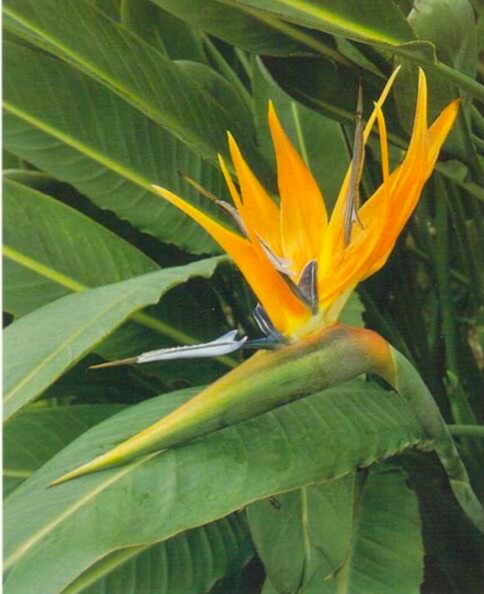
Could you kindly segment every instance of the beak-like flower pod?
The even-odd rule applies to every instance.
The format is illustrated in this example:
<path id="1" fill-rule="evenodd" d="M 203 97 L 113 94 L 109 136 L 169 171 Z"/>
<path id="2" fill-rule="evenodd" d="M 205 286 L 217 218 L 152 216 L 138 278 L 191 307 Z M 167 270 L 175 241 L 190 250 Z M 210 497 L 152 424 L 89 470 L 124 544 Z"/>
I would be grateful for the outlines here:
<path id="1" fill-rule="evenodd" d="M 372 331 L 335 324 L 316 333 L 304 340 L 270 352 L 259 352 L 238 367 L 219 379 L 182 406 L 158 422 L 85 465 L 70 472 L 52 483 L 58 484 L 77 477 L 125 462 L 144 454 L 180 444 L 210 432 L 252 417 L 274 408 L 370 371 L 377 373 L 391 381 L 393 365 L 388 345 L 385 340 Z"/>

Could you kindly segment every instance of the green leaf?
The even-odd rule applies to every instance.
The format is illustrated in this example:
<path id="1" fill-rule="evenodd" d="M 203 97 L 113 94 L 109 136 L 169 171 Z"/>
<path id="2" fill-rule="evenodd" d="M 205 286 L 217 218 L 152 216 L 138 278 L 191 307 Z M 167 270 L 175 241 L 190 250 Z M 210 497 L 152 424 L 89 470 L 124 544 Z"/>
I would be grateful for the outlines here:
<path id="1" fill-rule="evenodd" d="M 187 265 L 150 273 L 129 280 L 66 296 L 35 311 L 17 320 L 6 329 L 4 339 L 6 373 L 5 377 L 4 416 L 5 421 L 26 404 L 38 396 L 63 373 L 136 311 L 150 304 L 156 303 L 162 295 L 170 289 L 194 276 L 211 276 L 220 261 L 218 257 Z"/>
<path id="2" fill-rule="evenodd" d="M 350 474 L 345 477 L 277 496 L 272 506 L 268 500 L 257 502 L 248 508 L 249 525 L 256 549 L 263 562 L 267 576 L 277 592 L 299 592 L 312 577 L 315 571 L 327 577 L 336 572 L 344 563 L 348 554 L 352 530 L 354 489 L 355 476 Z"/>
<path id="3" fill-rule="evenodd" d="M 4 308 L 17 316 L 23 315 L 69 293 L 116 282 L 157 269 L 157 265 L 132 246 L 77 211 L 48 196 L 6 179 L 4 209 L 5 214 L 4 257 L 6 275 Z M 129 321 L 95 349 L 106 359 L 120 359 L 153 349 L 210 340 L 226 331 L 227 325 L 215 295 L 208 285 L 197 279 L 165 296 L 163 302 L 144 313 L 142 317 Z M 177 387 L 205 383 L 213 380 L 225 367 L 213 360 L 205 360 L 187 366 L 185 362 L 174 362 L 170 365 L 156 365 L 139 368 L 136 372 L 155 379 L 155 391 L 161 391 L 166 386 Z M 205 316 L 200 316 L 201 309 L 206 311 Z"/>
<path id="4" fill-rule="evenodd" d="M 310 59 L 297 57 L 284 60 L 280 58 L 263 57 L 263 63 L 273 80 L 289 95 L 308 107 L 321 112 L 326 116 L 338 122 L 353 124 L 357 98 L 358 86 L 360 79 L 363 86 L 363 94 L 366 114 L 371 105 L 371 100 L 376 100 L 380 94 L 384 84 L 380 78 L 368 73 L 362 80 L 361 75 L 356 69 L 339 64 L 335 65 L 332 61 L 324 58 L 314 58 Z"/>
<path id="5" fill-rule="evenodd" d="M 157 265 L 136 248 L 81 213 L 48 196 L 6 178 L 4 184 L 4 261 L 6 280 L 4 298 L 4 306 L 7 311 L 19 317 L 71 292 L 125 280 L 158 269 Z"/>
<path id="6" fill-rule="evenodd" d="M 119 19 L 120 5 L 121 1 L 125 0 L 90 0 L 91 4 L 95 5 L 98 9 L 102 11 L 108 16 L 114 19 Z"/>
<path id="7" fill-rule="evenodd" d="M 263 561 L 270 583 L 265 587 L 268 592 L 312 594 L 376 594 L 389 592 L 401 594 L 419 594 L 423 575 L 423 547 L 417 497 L 407 484 L 405 473 L 393 463 L 372 467 L 368 478 L 359 477 L 357 482 L 350 476 L 279 496 L 280 509 L 271 509 L 267 501 L 257 503 L 249 507 L 249 523 L 257 549 Z M 395 584 L 394 575 L 399 575 L 399 583 Z"/>
<path id="8" fill-rule="evenodd" d="M 3 149 L 2 158 L 2 164 L 4 170 L 20 170 L 21 165 L 21 161 L 18 157 L 11 153 Z"/>
<path id="9" fill-rule="evenodd" d="M 3 448 L 4 454 L 3 477 L 4 496 L 9 494 L 65 446 L 92 426 L 118 412 L 123 407 L 119 405 L 81 405 L 74 406 L 26 410 L 5 427 L 3 437 Z"/>
<path id="10" fill-rule="evenodd" d="M 150 397 L 161 390 L 162 382 L 149 381 L 140 371 L 138 367 L 129 366 L 112 368 L 110 373 L 92 373 L 87 369 L 91 365 L 102 363 L 104 359 L 93 353 L 84 358 L 72 367 L 50 386 L 42 395 L 42 402 L 30 407 L 26 407 L 25 411 L 45 406 L 54 406 L 120 403 L 121 404 L 133 404 Z"/>
<path id="11" fill-rule="evenodd" d="M 362 487 L 359 497 L 355 499 L 355 512 L 351 546 L 343 567 L 329 580 L 323 572 L 315 576 L 301 594 L 382 594 L 421 594 L 420 586 L 423 580 L 423 548 L 418 503 L 415 493 L 407 486 L 405 473 L 397 466 L 384 464 L 371 470 L 368 478 Z"/>
<path id="12" fill-rule="evenodd" d="M 223 198 L 225 194 L 225 185 L 217 168 L 203 161 L 191 150 L 140 112 L 98 83 L 66 64 L 14 44 L 5 44 L 5 66 L 10 71 L 4 87 L 5 113 L 5 144 L 11 152 L 72 185 L 102 208 L 111 210 L 141 230 L 196 253 L 212 252 L 216 249 L 213 242 L 202 229 L 152 191 L 150 184 L 156 183 L 169 187 L 196 205 L 200 205 L 200 196 L 181 179 L 176 170 L 196 179 L 209 190 Z M 215 213 L 214 207 L 208 203 L 207 210 Z"/>
<path id="13" fill-rule="evenodd" d="M 410 13 L 408 19 L 418 37 L 430 41 L 434 44 L 439 60 L 470 77 L 475 78 L 478 60 L 477 39 L 477 25 L 472 8 L 467 0 L 444 1 L 428 0 L 419 0 Z M 462 102 L 462 112 L 446 144 L 446 150 L 472 167 L 477 181 L 482 180 L 483 170 L 478 161 L 477 152 L 471 137 L 470 110 L 470 100 Z M 452 100 L 456 98 L 455 83 L 430 72 L 428 76 L 429 89 L 429 110 L 432 119 Z M 396 99 L 402 124 L 410 128 L 412 111 L 407 104 L 414 100 L 414 90 L 416 86 L 416 73 L 407 67 L 402 72 L 397 83 Z"/>
<path id="14" fill-rule="evenodd" d="M 206 59 L 200 34 L 181 20 L 156 6 L 150 0 L 123 0 L 122 11 L 122 24 L 135 33 L 142 39 L 172 59 L 194 60 L 205 64 Z"/>
<path id="15" fill-rule="evenodd" d="M 376 0 L 362 4 L 360 0 L 234 0 L 238 5 L 251 7 L 278 17 L 313 29 L 318 29 L 324 32 L 374 44 L 397 45 L 414 39 L 411 29 L 403 15 L 393 2 L 386 0 Z"/>
<path id="16" fill-rule="evenodd" d="M 263 573 L 259 560 L 256 558 L 251 560 L 242 570 L 227 577 L 219 581 L 215 585 L 207 594 L 254 594 L 254 592 L 259 592 L 263 581 Z"/>
<path id="17" fill-rule="evenodd" d="M 253 144 L 254 130 L 239 124 L 238 118 L 234 119 L 230 105 L 223 105 L 219 99 L 199 88 L 178 66 L 128 30 L 120 26 L 86 2 L 75 0 L 65 0 L 62 11 L 57 11 L 58 3 L 54 0 L 43 0 L 42 5 L 32 0 L 7 0 L 4 4 L 5 13 L 30 31 L 30 41 L 34 43 L 40 37 L 57 49 L 57 54 L 109 88 L 206 158 L 214 158 L 216 152 L 227 153 L 225 133 L 230 128 L 246 152 L 257 162 L 257 152 Z"/>
<path id="18" fill-rule="evenodd" d="M 154 422 L 178 406 L 193 394 L 193 390 L 152 399 L 123 412 L 87 432 L 45 465 L 10 498 L 4 514 L 5 530 L 9 536 L 5 554 L 5 568 L 10 570 L 4 590 L 6 594 L 35 591 L 36 584 L 42 583 L 43 594 L 58 593 L 96 561 L 116 549 L 165 540 L 184 530 L 205 524 L 230 513 L 251 502 L 279 493 L 337 477 L 418 444 L 422 438 L 421 430 L 405 402 L 394 393 L 358 381 L 338 386 L 245 422 L 212 434 L 184 446 L 146 456 L 128 465 L 97 474 L 53 488 L 47 488 L 52 480 Z"/>
<path id="19" fill-rule="evenodd" d="M 366 43 L 385 51 L 389 50 L 401 57 L 425 67 L 451 82 L 459 85 L 461 89 L 475 97 L 484 98 L 484 88 L 482 84 L 436 60 L 434 45 L 426 41 L 415 41 L 415 36 L 409 24 L 395 4 L 388 0 L 377 0 L 363 4 L 358 0 L 225 0 L 250 9 L 252 15 L 259 16 L 267 22 L 276 24 L 282 20 L 301 25 L 327 33 Z M 327 53 L 321 48 L 320 53 Z"/>
<path id="20" fill-rule="evenodd" d="M 340 321 L 346 324 L 353 326 L 360 327 L 364 327 L 363 316 L 365 309 L 363 304 L 358 294 L 355 291 L 350 297 L 344 307 L 339 317 Z"/>
<path id="21" fill-rule="evenodd" d="M 155 591 L 159 594 L 203 593 L 218 579 L 243 566 L 254 552 L 244 516 L 238 513 L 212 524 L 187 532 L 159 545 L 133 547 L 116 552 L 95 564 L 68 588 L 63 594 L 73 594 L 81 591 L 85 594 L 98 594 L 115 592 L 119 594 L 138 594 L 143 591 Z M 75 406 L 29 410 L 17 416 L 13 422 L 8 424 L 4 432 L 4 492 L 9 493 L 30 476 L 57 452 L 89 428 L 124 408 L 118 405 L 81 405 Z"/>
<path id="22" fill-rule="evenodd" d="M 204 594 L 214 583 L 228 574 L 241 569 L 253 554 L 253 547 L 244 514 L 237 513 L 202 527 L 187 531 L 159 544 L 132 547 L 119 550 L 97 562 L 62 592 L 62 594 L 113 594 L 140 594 L 144 592 L 160 594 Z"/>
<path id="23" fill-rule="evenodd" d="M 186 283 L 170 290 L 157 305 L 148 307 L 142 314 L 141 320 L 138 314 L 127 322 L 96 348 L 96 352 L 106 360 L 114 360 L 130 357 L 150 350 L 211 341 L 231 329 L 218 297 L 217 288 L 221 276 L 217 274 L 208 281 L 200 278 L 191 279 Z M 204 385 L 213 381 L 229 368 L 235 366 L 238 356 L 235 354 L 229 357 L 199 359 L 191 361 L 181 360 L 173 360 L 168 364 L 163 362 L 137 366 L 132 370 L 150 380 L 153 387 L 151 394 L 187 387 L 191 385 Z M 108 370 L 98 371 L 104 377 Z M 118 373 L 121 368 L 114 368 Z"/>
<path id="24" fill-rule="evenodd" d="M 453 66 L 458 70 L 472 77 L 475 75 L 478 58 L 477 47 L 477 26 L 472 7 L 468 0 L 417 0 L 408 17 L 408 21 L 419 39 L 431 41 L 435 45 L 438 58 L 449 65 Z"/>
<path id="25" fill-rule="evenodd" d="M 151 0 L 156 4 L 193 27 L 198 28 L 233 45 L 258 54 L 283 56 L 307 50 L 304 46 L 268 25 L 261 20 L 245 12 L 237 6 L 229 6 L 223 2 L 200 0 Z"/>
<path id="26" fill-rule="evenodd" d="M 200 64 L 192 61 L 176 61 L 177 65 L 185 75 L 191 79 L 191 81 L 201 89 L 203 89 L 212 96 L 216 97 L 223 105 L 230 105 L 234 114 L 237 114 L 237 120 L 238 124 L 249 129 L 253 128 L 252 116 L 248 110 L 244 102 L 235 88 L 222 76 L 204 64 Z"/>

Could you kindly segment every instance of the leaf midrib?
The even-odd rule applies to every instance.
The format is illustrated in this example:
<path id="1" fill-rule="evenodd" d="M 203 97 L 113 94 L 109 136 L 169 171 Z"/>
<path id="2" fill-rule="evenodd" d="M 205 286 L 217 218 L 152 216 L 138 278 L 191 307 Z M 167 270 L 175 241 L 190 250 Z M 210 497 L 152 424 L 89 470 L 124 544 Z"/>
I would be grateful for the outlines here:
<path id="1" fill-rule="evenodd" d="M 99 288 L 82 284 L 68 276 L 36 260 L 19 252 L 8 245 L 3 246 L 4 256 L 55 283 L 74 292 L 80 292 L 94 288 Z M 161 334 L 166 335 L 181 342 L 195 342 L 195 338 L 167 324 L 148 314 L 138 312 L 130 315 L 128 319 L 134 320 L 141 325 L 156 330 Z"/>
<path id="2" fill-rule="evenodd" d="M 136 293 L 135 289 L 127 293 L 124 293 L 116 300 L 110 303 L 93 317 L 86 323 L 80 326 L 77 330 L 72 333 L 53 350 L 37 365 L 30 370 L 30 372 L 23 376 L 21 380 L 13 386 L 11 390 L 5 393 L 3 400 L 5 404 L 49 363 L 70 344 L 87 330 L 97 323 L 98 320 L 114 309 L 132 295 Z"/>
<path id="3" fill-rule="evenodd" d="M 362 25 L 353 20 L 349 20 L 344 17 L 335 15 L 335 13 L 322 6 L 315 6 L 307 4 L 304 0 L 278 0 L 279 3 L 288 7 L 302 12 L 317 19 L 323 20 L 329 23 L 333 26 L 340 28 L 348 32 L 354 32 L 354 34 L 368 40 L 375 41 L 391 45 L 400 45 L 402 41 L 390 36 L 377 33 L 374 29 Z"/>
<path id="4" fill-rule="evenodd" d="M 4 6 L 3 9 L 6 14 L 29 30 L 45 39 L 55 47 L 62 51 L 66 59 L 72 62 L 86 72 L 95 79 L 103 83 L 107 83 L 110 88 L 122 97 L 127 99 L 133 105 L 151 117 L 159 123 L 160 117 L 155 117 L 155 111 L 152 106 L 147 104 L 142 97 L 138 93 L 134 93 L 119 80 L 111 77 L 108 72 L 98 69 L 92 60 L 87 60 L 80 54 L 46 31 L 11 8 Z M 165 113 L 161 119 L 165 122 L 169 122 L 173 129 L 178 130 L 178 126 Z M 129 30 L 124 29 L 123 34 L 136 40 L 140 43 L 139 38 L 131 34 Z M 184 132 L 193 141 L 197 143 L 198 139 L 194 138 L 190 131 L 184 128 Z M 100 16 L 104 16 L 102 12 L 97 10 L 95 7 L 90 7 L 98 12 Z M 147 45 L 151 52 L 158 54 L 152 47 Z M 165 60 L 166 58 L 160 53 L 160 59 Z"/>
<path id="5" fill-rule="evenodd" d="M 19 108 L 6 100 L 3 101 L 4 110 L 21 119 L 29 124 L 33 127 L 40 130 L 66 145 L 72 148 L 125 179 L 139 186 L 159 199 L 159 195 L 152 189 L 151 185 L 153 180 L 149 180 L 138 174 L 134 171 L 107 157 L 106 153 L 101 153 L 50 125 Z"/>

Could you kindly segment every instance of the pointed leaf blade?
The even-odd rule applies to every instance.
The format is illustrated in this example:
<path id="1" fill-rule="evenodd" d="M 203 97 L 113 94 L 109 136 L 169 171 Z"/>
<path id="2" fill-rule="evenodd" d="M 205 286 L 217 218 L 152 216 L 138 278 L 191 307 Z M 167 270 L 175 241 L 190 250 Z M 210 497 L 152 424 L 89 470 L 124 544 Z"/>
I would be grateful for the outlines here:
<path id="1" fill-rule="evenodd" d="M 129 280 L 66 296 L 27 315 L 11 324 L 5 332 L 5 365 L 7 372 L 5 377 L 4 416 L 5 421 L 37 396 L 65 371 L 137 310 L 157 302 L 162 294 L 193 276 L 210 276 L 222 259 L 212 258 L 188 265 L 150 273 Z"/>
<path id="2" fill-rule="evenodd" d="M 6 532 L 10 535 L 5 555 L 6 568 L 12 568 L 4 591 L 9 594 L 30 589 L 35 575 L 35 583 L 42 582 L 44 594 L 56 594 L 95 561 L 116 548 L 164 540 L 183 530 L 209 522 L 226 515 L 255 500 L 320 481 L 331 479 L 420 443 L 423 438 L 418 424 L 404 401 L 393 394 L 360 382 L 352 382 L 320 393 L 162 454 L 151 454 L 131 464 L 50 489 L 46 485 L 69 469 L 90 460 L 93 456 L 145 427 L 174 408 L 191 395 L 193 391 L 152 399 L 116 416 L 83 435 L 20 487 L 5 513 Z M 64 563 L 53 572 L 52 563 L 61 553 Z M 36 513 L 41 505 L 44 514 Z"/>

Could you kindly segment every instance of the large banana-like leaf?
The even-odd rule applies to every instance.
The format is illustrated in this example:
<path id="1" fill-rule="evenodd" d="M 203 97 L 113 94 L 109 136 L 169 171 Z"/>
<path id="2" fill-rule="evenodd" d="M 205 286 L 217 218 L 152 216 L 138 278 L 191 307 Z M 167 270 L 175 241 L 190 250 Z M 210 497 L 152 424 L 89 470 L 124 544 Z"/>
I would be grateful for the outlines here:
<path id="1" fill-rule="evenodd" d="M 18 170 L 6 180 L 6 416 L 6 593 L 16 594 L 255 594 L 263 580 L 259 558 L 243 569 L 254 553 L 251 535 L 268 576 L 262 594 L 417 594 L 422 590 L 478 592 L 482 544 L 451 498 L 451 489 L 469 518 L 484 531 L 482 510 L 458 453 L 464 458 L 478 495 L 480 462 L 474 436 L 479 434 L 478 372 L 479 368 L 479 239 L 483 234 L 478 202 L 483 122 L 471 98 L 484 96 L 476 71 L 483 17 L 478 0 L 164 0 L 4 0 L 6 166 Z M 252 295 L 228 267 L 216 269 L 218 259 L 162 271 L 142 250 L 165 265 L 193 260 L 190 254 L 218 254 L 218 247 L 199 227 L 152 192 L 151 183 L 164 185 L 229 226 L 230 221 L 185 181 L 183 173 L 222 199 L 229 198 L 214 157 L 226 151 L 226 128 L 234 134 L 265 187 L 273 191 L 273 150 L 266 124 L 267 100 L 272 99 L 291 139 L 313 171 L 330 209 L 350 158 L 357 90 L 363 87 L 363 120 L 396 62 L 403 66 L 385 109 L 392 163 L 397 162 L 415 111 L 415 65 L 424 66 L 429 84 L 429 121 L 458 93 L 462 98 L 458 121 L 445 147 L 438 170 L 426 189 L 427 194 L 384 273 L 367 282 L 362 290 L 368 310 L 365 321 L 417 361 L 423 378 L 391 347 L 395 374 L 387 376 L 399 395 L 362 381 L 339 385 L 230 426 L 230 415 L 223 418 L 222 429 L 162 452 L 153 452 L 119 466 L 49 489 L 51 481 L 103 454 L 187 402 L 200 388 L 170 394 L 170 389 L 207 383 L 221 372 L 220 361 L 162 363 L 89 372 L 90 364 L 164 346 L 208 340 L 232 327 L 253 336 Z M 361 182 L 362 196 L 368 196 L 381 179 L 379 146 L 371 138 Z M 361 326 L 361 305 L 354 294 L 339 320 Z M 410 448 L 436 451 L 447 477 L 434 457 L 411 454 L 404 459 L 411 483 L 394 456 Z M 261 389 L 267 399 L 293 380 L 277 368 L 267 381 L 285 379 L 275 391 Z M 458 438 L 454 442 L 425 384 L 429 387 Z M 136 402 L 164 394 L 113 414 L 118 402 Z M 334 369 L 349 369 L 349 358 L 335 356 Z M 249 391 L 239 410 L 254 407 L 254 392 Z M 103 223 L 132 239 L 132 246 L 103 227 Z M 303 383 L 314 367 L 302 368 Z"/>
<path id="2" fill-rule="evenodd" d="M 141 545 L 122 549 L 111 554 L 96 563 L 64 590 L 61 594 L 140 594 L 144 592 L 160 594 L 205 594 L 213 584 L 225 576 L 242 569 L 254 553 L 250 533 L 243 513 L 236 513 L 209 524 L 181 533 L 166 541 L 145 546 Z"/>
<path id="3" fill-rule="evenodd" d="M 472 78 L 448 67 L 437 60 L 434 45 L 428 40 L 416 40 L 415 33 L 399 8 L 392 2 L 381 0 L 361 2 L 360 0 L 224 0 L 227 4 L 245 7 L 251 10 L 251 14 L 265 16 L 275 23 L 280 19 L 338 36 L 369 44 L 382 50 L 387 50 L 420 65 L 457 84 L 468 93 L 475 97 L 484 98 L 484 88 Z"/>
<path id="4" fill-rule="evenodd" d="M 258 502 L 248 507 L 249 524 L 257 551 L 263 561 L 267 576 L 271 583 L 278 592 L 299 592 L 313 576 L 315 572 L 328 578 L 342 567 L 349 553 L 354 511 L 354 501 L 358 496 L 358 491 L 355 487 L 355 475 L 350 473 L 344 477 L 277 496 L 270 507 L 267 500 Z"/>
<path id="5" fill-rule="evenodd" d="M 414 5 L 408 16 L 408 21 L 417 35 L 419 39 L 427 39 L 435 45 L 437 54 L 440 60 L 447 64 L 452 65 L 458 70 L 474 77 L 478 61 L 477 47 L 478 41 L 477 10 L 474 14 L 472 3 L 468 0 L 455 0 L 451 2 L 442 2 L 438 0 L 419 0 L 418 4 Z"/>
<path id="6" fill-rule="evenodd" d="M 335 590 L 342 594 L 385 594 L 389 592 L 396 594 L 420 594 L 420 587 L 423 580 L 423 559 L 424 555 L 418 501 L 415 493 L 408 485 L 408 478 L 399 466 L 383 464 L 372 469 L 357 498 L 355 498 L 354 519 L 350 549 L 342 567 L 330 580 L 322 581 L 323 575 L 315 576 L 303 594 L 332 594 Z"/>
<path id="7" fill-rule="evenodd" d="M 149 0 L 123 0 L 121 15 L 122 24 L 130 30 L 172 59 L 192 60 L 198 62 L 205 63 L 207 59 L 204 50 L 201 34 L 181 20 L 158 7 Z"/>
<path id="8" fill-rule="evenodd" d="M 192 26 L 203 30 L 231 44 L 250 51 L 266 55 L 290 55 L 296 53 L 307 53 L 307 47 L 267 24 L 261 19 L 252 16 L 237 6 L 229 6 L 223 2 L 200 0 L 151 0 L 157 5 L 188 23 Z"/>
<path id="9" fill-rule="evenodd" d="M 26 410 L 5 427 L 3 436 L 4 442 L 3 485 L 5 496 L 10 493 L 24 481 L 33 475 L 46 461 L 90 427 L 102 421 L 120 410 L 121 405 L 81 405 L 76 407 L 41 408 L 34 410 Z"/>
<path id="10" fill-rule="evenodd" d="M 173 62 L 125 28 L 118 25 L 87 2 L 64 0 L 62 12 L 58 10 L 58 3 L 54 0 L 44 0 L 40 3 L 30 0 L 9 0 L 4 3 L 4 12 L 20 26 L 19 33 L 27 31 L 29 42 L 35 44 L 39 39 L 47 41 L 60 57 L 67 60 L 110 89 L 207 158 L 214 158 L 216 152 L 226 153 L 226 130 L 231 129 L 247 153 L 257 161 L 257 152 L 253 143 L 254 132 L 249 113 L 239 113 L 233 119 L 232 106 L 223 103 L 220 98 L 212 95 L 188 76 Z"/>
<path id="11" fill-rule="evenodd" d="M 4 415 L 5 421 L 26 404 L 38 396 L 63 373 L 136 311 L 146 306 L 157 302 L 163 293 L 194 276 L 211 276 L 221 258 L 212 258 L 188 265 L 150 273 L 125 281 L 65 296 L 17 320 L 6 329 L 4 338 L 5 352 Z"/>
<path id="12" fill-rule="evenodd" d="M 71 292 L 122 281 L 157 269 L 158 265 L 133 246 L 83 214 L 42 193 L 7 178 L 4 184 L 4 260 L 5 282 L 4 305 L 5 310 L 17 316 L 23 315 Z"/>
<path id="13" fill-rule="evenodd" d="M 5 215 L 4 253 L 5 279 L 4 308 L 17 316 L 23 315 L 64 295 L 119 281 L 157 269 L 157 265 L 134 247 L 81 213 L 44 194 L 7 179 L 5 183 L 4 211 Z M 213 292 L 198 279 L 166 296 L 162 303 L 140 315 L 135 315 L 106 341 L 96 347 L 96 352 L 107 359 L 125 358 L 136 353 L 166 346 L 210 340 L 226 331 L 226 323 Z M 176 362 L 168 366 L 141 367 L 136 372 L 156 379 L 154 392 L 162 391 L 166 385 L 182 381 L 197 385 L 211 380 L 224 370 L 218 362 L 206 360 L 190 366 Z M 179 311 L 180 299 L 184 304 L 182 316 Z M 89 374 L 88 382 L 95 382 L 94 374 Z M 109 377 L 103 373 L 98 382 Z M 198 315 L 202 309 L 207 313 L 203 316 Z"/>
<path id="14" fill-rule="evenodd" d="M 230 3 L 253 8 L 305 26 L 352 39 L 380 44 L 396 45 L 411 41 L 415 38 L 412 31 L 403 14 L 396 5 L 386 0 L 375 0 L 371 2 L 362 2 L 358 0 L 236 0 L 230 0 Z"/>
<path id="15" fill-rule="evenodd" d="M 5 587 L 5 593 L 29 592 L 41 582 L 43 594 L 58 593 L 96 561 L 116 549 L 162 541 L 182 531 L 220 518 L 251 502 L 282 492 L 340 476 L 413 446 L 424 443 L 420 427 L 405 402 L 394 394 L 362 382 L 357 381 L 338 386 L 245 422 L 212 434 L 182 447 L 146 456 L 128 465 L 97 474 L 53 488 L 47 487 L 52 480 L 157 420 L 192 395 L 193 391 L 152 399 L 119 414 L 89 431 L 69 446 L 20 487 L 9 501 L 5 511 L 5 526 L 9 539 L 5 554 L 5 567 L 10 570 Z M 64 563 L 57 563 L 60 555 Z"/>
<path id="16" fill-rule="evenodd" d="M 477 20 L 470 2 L 466 0 L 457 0 L 451 3 L 443 3 L 437 0 L 421 0 L 409 13 L 408 20 L 418 37 L 429 40 L 434 44 L 438 58 L 447 65 L 471 77 L 475 76 L 478 61 L 477 40 Z M 477 147 L 471 134 L 471 101 L 464 101 L 462 107 L 463 117 L 459 118 L 453 131 L 446 143 L 446 148 L 452 154 L 471 166 L 474 172 L 479 171 Z M 397 82 L 395 97 L 400 121 L 408 131 L 411 126 L 411 104 L 416 83 L 415 71 L 404 58 L 400 60 L 404 66 Z M 431 91 L 429 98 L 429 112 L 432 118 L 455 97 L 455 84 L 430 72 L 428 81 Z"/>
<path id="17" fill-rule="evenodd" d="M 177 171 L 195 178 L 214 194 L 224 197 L 224 183 L 216 167 L 204 161 L 189 148 L 132 106 L 97 82 L 66 64 L 15 44 L 5 44 L 5 63 L 10 73 L 4 89 L 6 145 L 13 153 L 75 187 L 102 208 L 111 210 L 141 230 L 197 253 L 214 251 L 215 245 L 200 228 L 152 192 L 150 184 L 157 183 L 172 188 L 199 205 L 200 196 L 183 181 Z M 214 211 L 209 202 L 207 209 Z M 61 95 L 54 89 L 62 89 Z"/>
<path id="18" fill-rule="evenodd" d="M 254 552 L 244 514 L 235 514 L 209 525 L 186 532 L 160 544 L 130 547 L 112 553 L 82 574 L 63 594 L 87 593 L 108 594 L 114 591 L 118 594 L 138 594 L 144 590 L 165 594 L 204 593 L 217 580 L 243 566 Z M 4 465 L 4 488 L 9 492 L 31 476 L 50 458 L 87 429 L 119 411 L 120 405 L 82 405 L 28 410 L 16 417 L 13 422 L 8 424 L 4 433 L 5 454 Z"/>
<path id="19" fill-rule="evenodd" d="M 407 484 L 407 476 L 398 466 L 384 463 L 371 469 L 367 478 L 361 476 L 350 500 L 350 525 L 343 524 L 343 531 L 347 539 L 345 543 L 335 517 L 319 521 L 327 529 L 319 534 L 324 546 L 312 551 L 313 556 L 319 552 L 319 567 L 300 588 L 289 590 L 303 594 L 386 594 L 390 592 L 397 594 L 420 594 L 420 587 L 423 580 L 423 548 L 420 519 L 416 494 Z M 277 578 L 288 566 L 277 565 L 281 562 L 273 557 L 271 569 L 262 594 L 280 594 L 289 591 Z M 307 538 L 306 544 L 314 543 L 319 520 L 307 514 L 302 517 L 297 515 L 293 518 L 294 528 L 303 531 Z M 334 557 L 333 543 L 342 557 L 342 561 L 332 574 L 328 575 L 329 563 Z M 320 485 L 327 500 L 322 500 L 328 508 L 327 497 L 331 494 L 332 484 Z M 285 542 L 282 546 L 286 548 L 286 558 L 291 557 L 291 542 Z M 305 553 L 311 552 L 310 548 L 306 546 Z M 341 550 L 341 544 L 346 545 L 345 549 Z M 332 506 L 339 505 L 337 499 Z M 292 553 L 297 554 L 295 546 Z M 305 519 L 312 519 L 308 524 Z"/>

